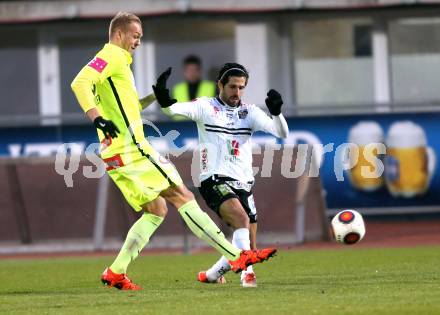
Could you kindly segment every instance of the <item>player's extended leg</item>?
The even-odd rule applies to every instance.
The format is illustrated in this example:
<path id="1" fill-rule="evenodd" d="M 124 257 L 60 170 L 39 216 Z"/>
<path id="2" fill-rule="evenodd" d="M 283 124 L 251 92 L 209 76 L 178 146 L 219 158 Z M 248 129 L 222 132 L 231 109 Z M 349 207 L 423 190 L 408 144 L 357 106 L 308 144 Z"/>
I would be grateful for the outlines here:
<path id="1" fill-rule="evenodd" d="M 230 260 L 236 260 L 240 255 L 240 250 L 235 247 L 228 241 L 226 239 L 221 231 L 206 213 L 202 211 L 195 200 L 193 194 L 183 185 L 171 187 L 163 192 L 162 191 L 161 196 L 174 205 L 178 210 L 185 222 L 194 234 L 207 242 Z"/>
<path id="2" fill-rule="evenodd" d="M 250 223 L 249 218 L 239 199 L 234 197 L 232 197 L 222 203 L 219 208 L 219 213 L 223 220 L 234 229 L 233 233 L 232 244 L 237 247 L 244 250 L 250 250 L 250 231 L 249 233 Z M 220 279 L 224 274 L 230 270 L 226 257 L 221 257 L 211 268 L 206 271 L 206 277 L 209 282 L 218 282 L 217 279 Z M 256 281 L 252 266 L 250 266 L 247 270 L 242 272 L 241 279 L 243 286 L 248 287 L 256 287 Z M 199 282 L 200 280 L 200 272 L 199 274 Z"/>
<path id="3" fill-rule="evenodd" d="M 123 245 L 118 255 L 112 265 L 104 271 L 102 278 L 102 282 L 107 285 L 115 287 L 119 289 L 138 290 L 142 288 L 132 283 L 126 276 L 126 272 L 129 264 L 138 257 L 140 252 L 148 242 L 151 236 L 163 221 L 163 220 L 167 213 L 167 209 L 165 200 L 159 196 L 158 198 L 142 206 L 144 213 L 134 224 L 130 229 Z"/>
<path id="4" fill-rule="evenodd" d="M 258 251 L 243 251 L 232 245 L 225 237 L 221 231 L 206 213 L 201 210 L 194 198 L 193 194 L 183 185 L 173 186 L 162 192 L 161 196 L 174 205 L 178 210 L 185 222 L 194 234 L 207 242 L 226 257 L 231 265 L 232 270 L 235 272 L 246 270 L 247 266 L 264 261 L 273 256 L 277 250 L 269 249 Z"/>

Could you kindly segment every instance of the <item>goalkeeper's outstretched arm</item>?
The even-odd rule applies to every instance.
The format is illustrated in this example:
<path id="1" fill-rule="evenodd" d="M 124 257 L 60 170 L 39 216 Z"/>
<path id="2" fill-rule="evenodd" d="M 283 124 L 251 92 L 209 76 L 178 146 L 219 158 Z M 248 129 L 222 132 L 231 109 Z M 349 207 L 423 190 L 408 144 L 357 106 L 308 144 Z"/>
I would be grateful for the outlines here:
<path id="1" fill-rule="evenodd" d="M 139 100 L 140 103 L 143 111 L 145 109 L 157 100 L 155 96 L 154 93 L 152 93 L 144 97 Z"/>

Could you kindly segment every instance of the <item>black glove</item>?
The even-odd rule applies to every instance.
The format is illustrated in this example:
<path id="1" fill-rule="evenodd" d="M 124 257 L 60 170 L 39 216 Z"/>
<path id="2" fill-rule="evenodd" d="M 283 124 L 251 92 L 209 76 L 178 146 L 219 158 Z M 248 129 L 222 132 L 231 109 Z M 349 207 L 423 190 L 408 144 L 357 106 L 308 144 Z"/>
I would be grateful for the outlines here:
<path id="1" fill-rule="evenodd" d="M 94 119 L 93 123 L 96 128 L 101 130 L 103 132 L 105 137 L 108 138 L 106 137 L 116 138 L 118 133 L 120 133 L 119 129 L 117 127 L 111 120 L 107 120 L 102 117 L 103 116 L 98 116 L 98 117 Z"/>
<path id="2" fill-rule="evenodd" d="M 281 106 L 283 105 L 283 101 L 281 96 L 280 93 L 273 89 L 271 89 L 267 94 L 267 99 L 266 97 L 265 102 L 268 108 L 271 115 L 276 116 L 280 115 L 281 111 Z"/>
<path id="3" fill-rule="evenodd" d="M 156 85 L 155 87 L 161 89 L 166 89 L 166 87 L 167 81 L 171 74 L 172 70 L 172 69 L 170 66 L 167 70 L 160 74 L 157 80 Z"/>
<path id="4" fill-rule="evenodd" d="M 166 88 L 166 84 L 169 77 L 171 73 L 171 67 L 168 68 L 168 69 L 161 74 L 160 75 L 157 80 L 156 85 L 152 86 L 156 99 L 162 108 L 164 108 L 168 107 L 177 102 L 176 98 L 172 100 L 169 94 L 169 90 Z"/>

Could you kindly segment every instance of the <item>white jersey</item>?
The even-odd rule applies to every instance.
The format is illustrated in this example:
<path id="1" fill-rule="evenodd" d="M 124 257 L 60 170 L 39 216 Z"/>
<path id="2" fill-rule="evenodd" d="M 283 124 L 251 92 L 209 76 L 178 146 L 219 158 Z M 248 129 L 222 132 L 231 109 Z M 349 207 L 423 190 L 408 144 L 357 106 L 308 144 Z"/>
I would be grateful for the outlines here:
<path id="1" fill-rule="evenodd" d="M 215 174 L 230 177 L 244 183 L 251 183 L 254 179 L 252 165 L 252 150 L 251 135 L 256 131 L 264 131 L 279 137 L 286 137 L 288 132 L 286 121 L 282 115 L 277 116 L 272 119 L 261 109 L 255 105 L 242 103 L 236 107 L 228 106 L 218 98 L 201 97 L 191 102 L 177 103 L 162 110 L 168 115 L 180 115 L 189 118 L 197 123 L 199 140 L 200 166 L 200 182 Z"/>

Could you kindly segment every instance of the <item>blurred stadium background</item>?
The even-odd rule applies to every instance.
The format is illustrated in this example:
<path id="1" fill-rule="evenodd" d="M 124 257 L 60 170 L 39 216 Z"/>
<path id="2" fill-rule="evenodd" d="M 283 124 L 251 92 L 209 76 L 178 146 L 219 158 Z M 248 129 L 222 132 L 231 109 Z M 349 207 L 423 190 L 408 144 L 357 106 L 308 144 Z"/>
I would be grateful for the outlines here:
<path id="1" fill-rule="evenodd" d="M 260 218 L 260 243 L 283 245 L 326 246 L 329 240 L 328 219 L 339 209 L 355 208 L 365 215 L 368 235 L 361 246 L 440 244 L 440 176 L 434 157 L 440 155 L 440 88 L 440 1 L 371 0 L 223 1 L 178 0 L 86 1 L 63 0 L 59 1 L 0 1 L 0 59 L 2 63 L 0 74 L 0 156 L 0 223 L 0 255 L 112 250 L 119 248 L 129 227 L 136 217 L 107 177 L 86 179 L 82 171 L 92 163 L 83 157 L 79 169 L 73 176 L 73 187 L 68 187 L 54 168 L 55 155 L 61 145 L 70 155 L 83 154 L 87 146 L 96 142 L 95 130 L 85 118 L 70 89 L 70 82 L 82 66 L 88 62 L 107 40 L 108 22 L 118 10 L 134 12 L 142 18 L 144 33 L 142 45 L 136 51 L 132 67 L 140 96 L 148 94 L 157 75 L 170 65 L 174 70 L 170 86 L 182 79 L 181 60 L 190 53 L 202 57 L 205 77 L 214 80 L 219 67 L 225 62 L 236 61 L 249 68 L 251 78 L 243 99 L 264 107 L 265 94 L 271 87 L 280 90 L 285 100 L 284 112 L 288 120 L 291 132 L 287 141 L 277 142 L 286 146 L 301 144 L 316 145 L 333 143 L 332 151 L 311 162 L 320 164 L 320 177 L 285 179 L 280 168 L 281 154 L 276 150 L 272 175 L 258 174 L 255 196 Z M 385 173 L 372 193 L 364 190 L 363 185 L 349 180 L 349 172 L 339 170 L 344 162 L 337 147 L 346 141 L 356 142 L 356 125 L 366 121 L 379 125 L 381 141 L 385 141 L 393 124 L 409 120 L 418 128 L 416 132 L 404 127 L 400 139 L 416 138 L 414 146 L 422 148 L 423 178 L 414 196 L 403 197 L 390 186 L 400 177 L 416 178 L 411 167 L 385 163 Z M 166 152 L 172 148 L 164 135 L 174 129 L 180 133 L 174 144 L 191 146 L 197 138 L 195 124 L 169 121 L 155 104 L 144 111 L 144 117 L 156 125 L 162 134 L 149 127 L 147 133 L 158 150 Z M 174 211 L 170 211 L 168 217 L 146 250 L 167 249 L 189 252 L 204 245 L 191 237 Z M 192 154 L 185 154 L 174 159 L 188 186 L 193 186 L 190 174 Z M 273 138 L 257 134 L 256 166 L 263 165 L 267 144 L 274 145 Z M 296 150 L 291 150 L 291 167 L 295 165 Z M 360 128 L 359 134 L 368 136 L 371 130 Z M 345 181 L 337 180 L 339 173 Z"/>

